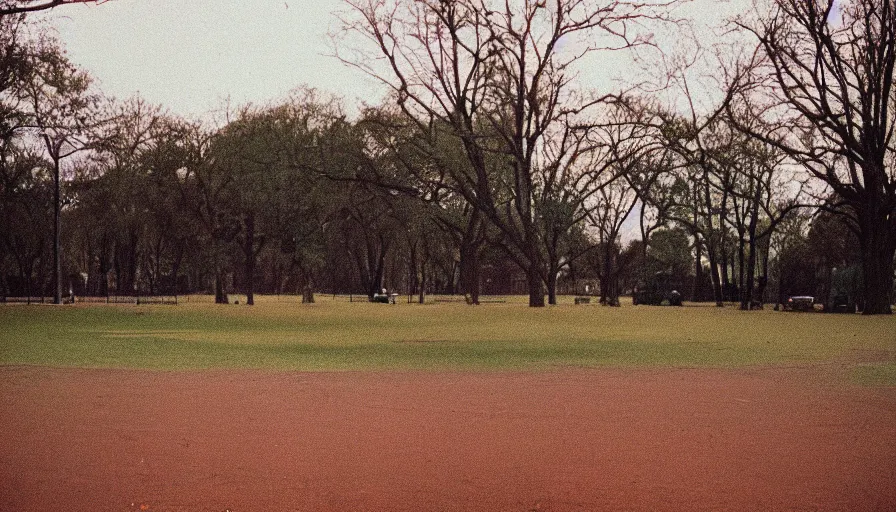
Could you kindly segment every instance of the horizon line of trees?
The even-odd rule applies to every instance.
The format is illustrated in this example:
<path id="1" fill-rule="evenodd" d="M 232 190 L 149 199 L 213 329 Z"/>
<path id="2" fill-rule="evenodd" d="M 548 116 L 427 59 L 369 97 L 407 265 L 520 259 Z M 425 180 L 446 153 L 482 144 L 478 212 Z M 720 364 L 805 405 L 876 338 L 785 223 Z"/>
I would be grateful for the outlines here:
<path id="1" fill-rule="evenodd" d="M 69 288 L 87 295 L 210 292 L 222 303 L 237 289 L 253 304 L 255 293 L 298 293 L 312 303 L 315 291 L 374 294 L 385 288 L 410 293 L 461 293 L 474 305 L 482 293 L 528 293 L 531 307 L 557 303 L 558 293 L 582 293 L 584 282 L 596 287 L 607 305 L 662 275 L 692 301 L 736 302 L 745 310 L 795 294 L 815 294 L 826 302 L 850 275 L 849 298 L 867 314 L 890 314 L 893 299 L 896 204 L 893 67 L 896 60 L 896 0 L 844 3 L 834 23 L 831 0 L 777 0 L 734 21 L 738 34 L 753 38 L 755 45 L 695 50 L 685 58 L 662 58 L 662 87 L 651 91 L 646 82 L 616 94 L 593 94 L 575 81 L 575 68 L 596 52 L 634 50 L 661 59 L 650 28 L 683 24 L 672 16 L 671 3 L 564 1 L 542 2 L 347 0 L 336 48 L 339 58 L 382 81 L 393 92 L 386 100 L 349 119 L 337 99 L 310 89 L 298 89 L 279 102 L 235 108 L 218 127 L 183 119 L 139 98 L 120 101 L 104 97 L 50 36 L 30 26 L 12 2 L 0 3 L 0 286 L 2 296 L 52 293 L 58 303 Z M 623 243 L 624 229 L 636 223 L 642 238 Z M 700 63 L 715 69 L 708 84 Z"/>

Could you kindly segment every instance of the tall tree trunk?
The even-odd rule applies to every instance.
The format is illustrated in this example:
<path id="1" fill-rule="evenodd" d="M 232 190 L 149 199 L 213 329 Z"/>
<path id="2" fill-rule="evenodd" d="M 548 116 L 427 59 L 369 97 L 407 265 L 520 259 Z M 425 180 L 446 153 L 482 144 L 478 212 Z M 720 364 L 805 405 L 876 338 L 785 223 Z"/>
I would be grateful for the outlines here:
<path id="1" fill-rule="evenodd" d="M 62 298 L 61 242 L 61 209 L 60 186 L 60 163 L 58 158 L 53 154 L 54 174 L 54 209 L 53 256 L 54 264 L 53 269 L 54 293 L 53 304 L 61 304 Z"/>
<path id="2" fill-rule="evenodd" d="M 308 279 L 303 287 L 302 300 L 301 302 L 304 304 L 310 304 L 315 303 L 314 293 L 311 281 Z"/>
<path id="3" fill-rule="evenodd" d="M 740 309 L 749 311 L 752 307 L 754 288 L 755 284 L 756 256 L 756 242 L 753 234 L 751 234 L 748 240 L 749 253 L 748 255 L 744 286 L 741 300 Z"/>
<path id="4" fill-rule="evenodd" d="M 548 304 L 553 305 L 557 305 L 557 285 L 558 275 L 559 271 L 555 267 L 555 265 L 551 264 L 549 270 L 547 282 Z"/>
<path id="5" fill-rule="evenodd" d="M 138 237 L 136 230 L 132 229 L 129 233 L 129 243 L 126 262 L 127 262 L 127 272 L 129 284 L 128 290 L 130 294 L 137 291 L 138 285 L 137 279 L 138 241 Z"/>
<path id="6" fill-rule="evenodd" d="M 707 232 L 707 254 L 710 265 L 710 269 L 714 295 L 717 307 L 723 307 L 723 297 L 719 275 L 716 233 L 715 232 L 711 211 L 708 211 L 706 218 Z M 710 187 L 707 179 L 704 179 L 703 192 L 704 203 L 708 209 L 713 205 Z M 723 236 L 724 225 L 720 225 L 719 230 L 719 234 Z M 694 223 L 697 224 L 697 212 L 695 209 L 694 216 Z"/>
<path id="7" fill-rule="evenodd" d="M 527 277 L 529 296 L 529 307 L 544 307 L 545 303 L 544 294 L 545 296 L 544 282 L 537 268 L 534 268 L 533 264 L 527 270 Z"/>
<path id="8" fill-rule="evenodd" d="M 460 290 L 467 298 L 467 302 L 471 305 L 478 305 L 480 301 L 480 255 L 484 241 L 484 232 L 485 226 L 481 215 L 477 209 L 470 211 L 470 216 L 461 238 L 460 249 Z"/>
<path id="9" fill-rule="evenodd" d="M 453 295 L 462 288 L 461 279 L 461 269 L 458 261 L 452 261 L 449 271 L 445 274 L 448 278 L 445 283 L 438 287 L 439 282 L 437 281 L 436 293 L 442 293 L 443 288 L 445 294 Z"/>
<path id="10" fill-rule="evenodd" d="M 30 268 L 25 279 L 26 283 L 26 290 L 27 298 L 26 300 L 29 305 L 30 303 L 30 298 L 32 294 L 33 286 L 33 280 L 32 276 L 33 272 Z"/>
<path id="11" fill-rule="evenodd" d="M 408 291 L 409 295 L 416 293 L 418 293 L 420 285 L 420 272 L 417 260 L 417 246 L 418 242 L 416 239 L 414 243 L 410 243 L 409 260 L 409 267 L 411 270 L 411 274 Z"/>
<path id="12" fill-rule="evenodd" d="M 368 295 L 368 299 L 372 300 L 374 290 L 372 290 L 371 280 L 370 265 L 366 252 L 362 254 L 362 252 L 356 248 L 348 248 L 349 255 L 353 257 L 357 271 L 357 275 L 359 280 L 360 288 Z M 345 243 L 348 244 L 347 240 Z M 352 287 L 354 290 L 354 285 Z"/>
<path id="13" fill-rule="evenodd" d="M 730 290 L 733 289 L 729 272 L 733 270 L 733 266 L 728 265 L 728 256 L 723 248 L 719 262 L 720 266 L 721 282 L 721 286 L 724 298 L 725 299 L 730 299 Z"/>
<path id="14" fill-rule="evenodd" d="M 715 302 L 717 307 L 722 307 L 724 306 L 721 286 L 715 249 L 710 244 L 707 248 L 707 255 L 709 262 L 709 267 Z"/>
<path id="15" fill-rule="evenodd" d="M 894 249 L 896 249 L 896 215 L 892 212 L 884 212 L 878 205 L 871 203 L 864 206 L 858 213 L 860 224 L 860 235 L 862 254 L 862 264 L 865 292 L 863 314 L 867 315 L 880 314 L 891 314 L 892 295 L 894 280 Z"/>
<path id="16" fill-rule="evenodd" d="M 176 295 L 180 294 L 179 285 L 179 280 L 178 278 L 180 267 L 182 263 L 184 252 L 184 248 L 182 243 L 178 243 L 178 247 L 172 267 L 172 271 L 171 275 L 172 281 L 172 285 L 171 292 Z"/>
<path id="17" fill-rule="evenodd" d="M 421 263 L 420 276 L 418 286 L 418 304 L 425 304 L 425 290 L 427 278 L 426 267 L 425 261 L 422 265 Z"/>
<path id="18" fill-rule="evenodd" d="M 99 292 L 100 296 L 109 297 L 109 273 L 111 269 L 109 264 L 109 260 L 107 255 L 108 243 L 104 235 L 100 256 L 100 263 Z"/>
<path id="19" fill-rule="evenodd" d="M 777 288 L 777 301 L 776 306 L 785 304 L 785 293 L 789 284 L 787 281 L 787 271 L 786 266 L 782 265 L 781 258 L 777 258 L 776 264 Z"/>
<path id="20" fill-rule="evenodd" d="M 385 260 L 390 244 L 380 236 L 378 240 L 379 242 L 378 246 L 373 250 L 372 246 L 368 246 L 370 251 L 368 258 L 373 268 L 373 271 L 369 285 L 369 298 L 372 299 L 374 294 L 380 293 L 383 288 L 385 269 Z"/>
<path id="21" fill-rule="evenodd" d="M 746 272 L 745 264 L 746 258 L 745 249 L 746 242 L 744 234 L 744 230 L 738 230 L 738 288 L 739 294 L 738 298 L 741 303 L 743 303 L 745 295 L 745 289 L 747 285 L 745 282 L 745 270 Z"/>
<path id="22" fill-rule="evenodd" d="M 38 269 L 38 278 L 40 285 L 41 299 L 41 303 L 44 302 L 43 298 L 44 294 L 47 289 L 46 272 L 46 264 L 43 253 L 40 257 L 40 263 Z"/>
<path id="23" fill-rule="evenodd" d="M 228 304 L 229 300 L 224 290 L 224 277 L 222 269 L 217 269 L 215 276 L 215 304 Z"/>
<path id="24" fill-rule="evenodd" d="M 114 244 L 112 256 L 113 259 L 112 264 L 112 270 L 115 276 L 115 294 L 120 296 L 123 288 L 122 283 L 124 278 L 122 274 L 121 251 L 120 244 L 117 239 Z"/>
<path id="25" fill-rule="evenodd" d="M 759 276 L 757 286 L 755 297 L 760 303 L 764 303 L 766 298 L 766 292 L 768 283 L 769 263 L 770 254 L 769 246 L 771 234 L 768 234 L 764 241 L 760 244 L 759 244 L 762 256 L 761 266 L 762 270 Z"/>
<path id="26" fill-rule="evenodd" d="M 529 296 L 529 307 L 545 307 L 545 276 L 541 275 L 544 268 L 542 255 L 536 227 L 532 221 L 529 210 L 525 208 L 521 210 L 521 221 L 525 238 L 528 242 L 526 254 L 527 264 L 526 270 Z"/>
<path id="27" fill-rule="evenodd" d="M 310 270 L 306 269 L 304 265 L 300 265 L 300 270 L 302 278 L 302 304 L 308 304 L 315 303 L 313 288 L 313 276 Z"/>
<path id="28" fill-rule="evenodd" d="M 754 198 L 751 206 L 750 217 L 747 231 L 749 252 L 743 293 L 740 308 L 743 310 L 752 310 L 753 296 L 755 285 L 755 279 L 757 255 L 757 251 L 756 230 L 758 218 L 758 211 L 761 189 L 757 186 Z"/>
<path id="29" fill-rule="evenodd" d="M 247 298 L 246 305 L 254 305 L 254 278 L 256 261 L 255 242 L 255 217 L 254 213 L 249 213 L 244 217 L 245 237 L 244 243 L 245 265 L 245 291 Z"/>
<path id="30" fill-rule="evenodd" d="M 616 292 L 615 279 L 616 273 L 614 257 L 615 251 L 614 235 L 607 236 L 607 240 L 604 244 L 603 267 L 601 270 L 601 286 L 600 303 L 608 305 L 614 305 L 618 304 L 618 296 Z"/>
<path id="31" fill-rule="evenodd" d="M 736 281 L 738 281 L 738 277 L 735 273 L 737 266 L 737 256 L 736 252 L 732 250 L 730 256 L 730 260 L 728 264 L 728 268 L 730 269 L 731 277 L 730 276 L 731 282 L 730 286 L 733 289 L 728 293 L 730 301 L 735 301 L 739 300 L 740 284 Z"/>
<path id="32" fill-rule="evenodd" d="M 610 241 L 604 240 L 603 248 L 604 248 L 601 260 L 600 279 L 600 296 L 597 301 L 602 304 L 607 304 L 610 299 L 610 275 L 612 271 L 610 267 Z"/>
<path id="33" fill-rule="evenodd" d="M 731 293 L 734 268 L 733 264 L 729 265 L 728 258 L 729 253 L 733 253 L 728 245 L 727 226 L 729 224 L 728 217 L 729 188 L 726 186 L 723 190 L 722 199 L 719 217 L 719 256 L 717 260 L 719 267 L 721 282 L 721 288 L 723 301 L 729 301 L 734 300 Z M 737 208 L 737 199 L 733 198 L 733 207 Z"/>
<path id="34" fill-rule="evenodd" d="M 153 295 L 159 294 L 159 283 L 162 278 L 161 273 L 161 263 L 164 243 L 163 242 L 163 236 L 158 236 L 154 250 L 153 270 L 151 274 L 150 290 Z"/>
<path id="35" fill-rule="evenodd" d="M 33 261 L 26 274 L 26 266 L 22 257 L 16 252 L 15 257 L 19 271 L 19 281 L 17 286 L 13 293 L 14 294 L 21 294 L 21 287 L 22 283 L 25 283 L 26 289 L 26 296 L 30 298 L 31 292 L 33 265 Z"/>
<path id="36" fill-rule="evenodd" d="M 479 269 L 480 265 L 479 260 L 480 247 L 478 247 L 474 244 L 464 244 L 461 248 L 460 275 L 461 287 L 461 291 L 467 298 L 467 302 L 471 305 L 478 305 L 480 302 L 480 280 Z"/>

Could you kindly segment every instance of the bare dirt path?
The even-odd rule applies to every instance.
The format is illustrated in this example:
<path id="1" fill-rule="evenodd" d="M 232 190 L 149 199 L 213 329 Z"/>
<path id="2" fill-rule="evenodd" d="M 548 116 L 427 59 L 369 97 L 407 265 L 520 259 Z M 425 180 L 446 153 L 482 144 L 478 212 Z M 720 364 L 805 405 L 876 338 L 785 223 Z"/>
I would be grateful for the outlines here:
<path id="1" fill-rule="evenodd" d="M 733 370 L 567 370 L 539 373 L 282 373 L 241 371 L 170 372 L 2 367 L 0 375 L 0 511 L 95 510 L 222 511 L 349 510 L 896 510 L 896 388 L 860 388 L 813 368 Z"/>

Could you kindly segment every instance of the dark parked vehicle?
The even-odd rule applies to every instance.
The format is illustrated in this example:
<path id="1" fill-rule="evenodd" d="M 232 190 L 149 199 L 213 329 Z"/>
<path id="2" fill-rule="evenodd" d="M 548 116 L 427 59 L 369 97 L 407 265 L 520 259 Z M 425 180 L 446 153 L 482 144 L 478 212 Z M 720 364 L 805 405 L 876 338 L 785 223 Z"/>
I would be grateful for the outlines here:
<path id="1" fill-rule="evenodd" d="M 801 311 L 805 312 L 814 310 L 814 296 L 790 296 L 783 306 L 784 311 Z"/>
<path id="2" fill-rule="evenodd" d="M 847 313 L 853 313 L 863 310 L 864 302 L 864 293 L 863 276 L 861 267 L 857 265 L 853 265 L 839 269 L 834 269 L 831 276 L 831 282 L 830 291 L 827 303 L 825 305 L 825 310 L 830 312 Z"/>
<path id="3" fill-rule="evenodd" d="M 633 292 L 633 305 L 661 305 L 682 306 L 682 295 L 676 290 L 681 286 L 670 274 L 659 272 L 654 275 L 640 287 L 636 288 Z"/>
<path id="4" fill-rule="evenodd" d="M 395 304 L 398 294 L 394 293 L 389 294 L 384 288 L 381 293 L 376 293 L 371 297 L 370 301 L 376 303 Z"/>

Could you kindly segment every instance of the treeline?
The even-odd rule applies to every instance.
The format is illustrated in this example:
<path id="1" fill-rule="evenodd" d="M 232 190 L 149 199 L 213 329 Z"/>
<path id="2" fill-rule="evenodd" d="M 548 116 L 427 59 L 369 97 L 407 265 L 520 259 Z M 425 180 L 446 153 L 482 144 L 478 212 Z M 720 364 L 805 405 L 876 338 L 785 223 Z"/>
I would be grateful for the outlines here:
<path id="1" fill-rule="evenodd" d="M 695 301 L 738 302 L 743 310 L 803 293 L 827 301 L 838 292 L 868 313 L 888 313 L 892 302 L 896 221 L 893 66 L 896 41 L 893 1 L 852 2 L 842 7 L 840 25 L 826 24 L 825 1 L 771 1 L 768 10 L 737 20 L 738 31 L 759 41 L 751 51 L 698 52 L 688 65 L 665 67 L 662 93 L 638 86 L 619 94 L 593 95 L 573 79 L 575 69 L 600 41 L 613 48 L 651 47 L 649 26 L 676 23 L 665 5 L 617 2 L 605 7 L 589 1 L 494 3 L 484 0 L 457 0 L 449 2 L 349 2 L 337 48 L 342 59 L 379 79 L 394 91 L 385 102 L 348 117 L 338 99 L 311 89 L 298 89 L 281 101 L 224 112 L 219 123 L 185 120 L 137 98 L 119 102 L 102 96 L 52 38 L 28 25 L 21 14 L 2 15 L 0 143 L 0 296 L 77 293 L 99 295 L 214 293 L 220 303 L 232 292 L 253 293 L 299 293 L 310 303 L 315 291 L 369 294 L 385 288 L 410 294 L 459 293 L 478 304 L 480 294 L 527 293 L 532 307 L 556 303 L 558 294 L 596 290 L 602 302 L 617 304 L 620 295 L 663 282 Z M 695 63 L 699 58 L 719 66 L 712 87 L 695 85 Z"/>

